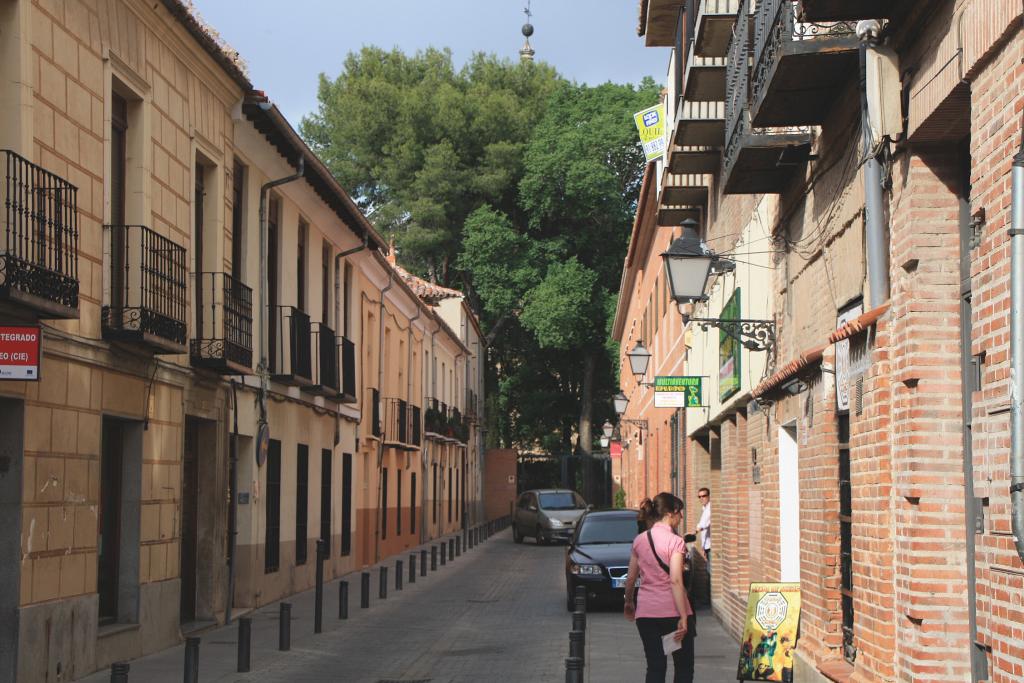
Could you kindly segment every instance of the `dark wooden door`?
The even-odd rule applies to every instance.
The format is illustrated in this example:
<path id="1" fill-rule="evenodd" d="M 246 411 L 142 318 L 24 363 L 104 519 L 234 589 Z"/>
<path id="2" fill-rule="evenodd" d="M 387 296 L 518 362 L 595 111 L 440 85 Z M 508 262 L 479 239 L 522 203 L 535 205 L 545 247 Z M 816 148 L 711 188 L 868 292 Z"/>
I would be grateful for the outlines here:
<path id="1" fill-rule="evenodd" d="M 180 623 L 194 622 L 196 616 L 196 607 L 197 587 L 196 583 L 197 567 L 198 505 L 198 467 L 199 431 L 197 422 L 187 417 L 186 422 L 182 472 L 180 574 L 181 591 L 180 598 Z"/>
<path id="2" fill-rule="evenodd" d="M 101 624 L 116 622 L 118 615 L 119 563 L 121 543 L 120 537 L 121 527 L 123 454 L 124 434 L 122 424 L 116 420 L 104 419 L 103 424 L 102 446 L 98 554 L 98 570 L 99 618 Z"/>

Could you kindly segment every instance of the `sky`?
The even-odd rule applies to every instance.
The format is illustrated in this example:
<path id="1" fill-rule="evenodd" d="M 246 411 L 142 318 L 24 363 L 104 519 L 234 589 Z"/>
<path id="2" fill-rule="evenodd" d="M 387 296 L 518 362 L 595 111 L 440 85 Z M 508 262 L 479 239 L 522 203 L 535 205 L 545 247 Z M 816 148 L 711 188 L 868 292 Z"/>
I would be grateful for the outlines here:
<path id="1" fill-rule="evenodd" d="M 367 45 L 401 49 L 409 54 L 429 46 L 451 48 L 456 65 L 461 66 L 473 52 L 484 51 L 517 60 L 524 38 L 521 32 L 527 0 L 287 0 L 192 0 L 199 13 L 246 61 L 254 87 L 264 90 L 295 127 L 304 115 L 316 110 L 319 73 L 337 77 L 346 54 Z M 595 85 L 607 81 L 636 83 L 648 75 L 663 83 L 669 57 L 668 48 L 646 48 L 636 33 L 638 0 L 530 0 L 535 32 L 531 39 L 538 60 L 547 61 L 568 79 Z"/>

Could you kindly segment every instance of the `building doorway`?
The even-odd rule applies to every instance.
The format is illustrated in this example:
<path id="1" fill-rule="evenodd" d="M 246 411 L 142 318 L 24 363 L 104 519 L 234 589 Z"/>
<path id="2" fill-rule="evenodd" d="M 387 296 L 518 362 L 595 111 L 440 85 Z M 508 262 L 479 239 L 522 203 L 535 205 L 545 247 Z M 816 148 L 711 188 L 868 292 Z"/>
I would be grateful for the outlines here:
<path id="1" fill-rule="evenodd" d="M 196 620 L 198 549 L 198 498 L 199 476 L 198 468 L 199 430 L 198 420 L 186 417 L 181 490 L 180 598 L 180 623 L 187 623 Z"/>
<path id="2" fill-rule="evenodd" d="M 785 582 L 800 582 L 800 512 L 799 467 L 797 432 L 795 423 L 779 427 L 779 519 L 780 581 Z"/>
<path id="3" fill-rule="evenodd" d="M 20 533 L 22 529 L 21 518 L 24 415 L 24 404 L 22 400 L 0 399 L 0 434 L 5 435 L 0 444 L 0 515 L 4 522 L 0 527 L 0 556 L 9 560 L 0 563 L 0 680 L 16 681 L 19 623 L 20 563 L 9 558 L 20 558 L 22 553 Z"/>
<path id="4" fill-rule="evenodd" d="M 140 422 L 103 417 L 100 474 L 98 561 L 98 617 L 101 626 L 116 623 L 136 623 L 138 618 L 139 556 L 141 501 L 141 480 L 142 426 Z"/>

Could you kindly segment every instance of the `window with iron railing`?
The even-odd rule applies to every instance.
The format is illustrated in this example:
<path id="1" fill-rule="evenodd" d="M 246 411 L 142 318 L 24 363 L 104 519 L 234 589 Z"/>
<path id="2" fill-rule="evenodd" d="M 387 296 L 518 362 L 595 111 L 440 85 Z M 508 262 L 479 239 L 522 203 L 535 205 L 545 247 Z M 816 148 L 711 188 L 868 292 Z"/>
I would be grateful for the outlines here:
<path id="1" fill-rule="evenodd" d="M 850 448 L 850 418 L 848 412 L 837 415 L 838 439 L 839 493 L 840 555 L 841 581 L 840 585 L 842 616 L 842 637 L 844 658 L 851 663 L 855 660 L 857 652 L 854 642 L 854 584 L 852 558 L 852 498 Z"/>

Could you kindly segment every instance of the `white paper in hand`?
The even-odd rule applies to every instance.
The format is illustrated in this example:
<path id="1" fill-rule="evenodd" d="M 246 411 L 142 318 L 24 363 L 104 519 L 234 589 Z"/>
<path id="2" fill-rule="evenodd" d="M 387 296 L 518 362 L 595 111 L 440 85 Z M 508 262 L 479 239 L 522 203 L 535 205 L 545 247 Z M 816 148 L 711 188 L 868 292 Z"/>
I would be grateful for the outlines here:
<path id="1" fill-rule="evenodd" d="M 674 638 L 675 633 L 674 631 L 663 636 L 663 639 L 662 637 L 664 654 L 668 655 L 681 648 L 681 641 L 676 641 Z"/>

